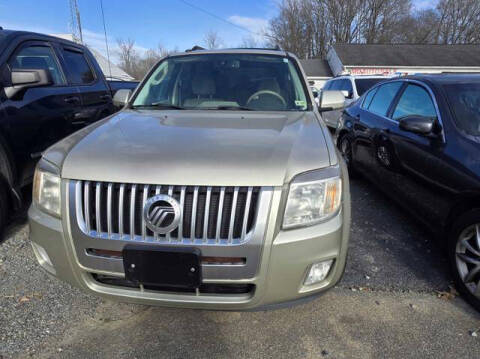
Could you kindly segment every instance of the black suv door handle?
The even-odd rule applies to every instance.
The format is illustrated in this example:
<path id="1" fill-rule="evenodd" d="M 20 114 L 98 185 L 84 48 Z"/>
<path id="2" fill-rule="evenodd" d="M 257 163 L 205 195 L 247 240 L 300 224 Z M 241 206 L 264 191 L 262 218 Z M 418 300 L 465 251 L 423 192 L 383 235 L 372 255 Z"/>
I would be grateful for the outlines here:
<path id="1" fill-rule="evenodd" d="M 103 100 L 107 101 L 111 99 L 111 96 L 109 95 L 104 95 L 100 96 L 100 99 Z"/>
<path id="2" fill-rule="evenodd" d="M 80 98 L 76 96 L 70 96 L 72 97 L 68 97 L 64 98 L 64 101 L 71 104 L 73 103 L 77 103 L 80 102 Z"/>

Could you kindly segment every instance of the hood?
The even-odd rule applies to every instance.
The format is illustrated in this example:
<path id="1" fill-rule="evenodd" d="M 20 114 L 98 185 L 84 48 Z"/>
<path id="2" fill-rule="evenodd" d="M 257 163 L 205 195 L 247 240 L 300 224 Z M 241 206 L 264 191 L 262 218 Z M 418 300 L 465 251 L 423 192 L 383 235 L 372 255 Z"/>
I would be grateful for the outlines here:
<path id="1" fill-rule="evenodd" d="M 63 178 L 126 183 L 184 185 L 263 186 L 277 186 L 289 182 L 294 175 L 303 172 L 329 166 L 330 160 L 324 133 L 314 113 L 308 112 L 250 112 L 204 111 L 165 111 L 125 110 L 92 129 L 70 149 L 64 160 L 61 172 Z"/>

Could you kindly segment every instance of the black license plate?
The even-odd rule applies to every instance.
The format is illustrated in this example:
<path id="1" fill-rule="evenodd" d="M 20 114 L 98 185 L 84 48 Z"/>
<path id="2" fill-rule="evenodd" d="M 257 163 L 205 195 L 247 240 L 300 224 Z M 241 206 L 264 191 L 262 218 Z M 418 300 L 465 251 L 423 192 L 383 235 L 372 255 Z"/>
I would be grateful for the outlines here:
<path id="1" fill-rule="evenodd" d="M 196 248 L 178 247 L 165 247 L 128 245 L 123 248 L 123 259 L 126 279 L 138 284 L 158 286 L 163 286 L 183 288 L 198 288 L 202 281 L 200 260 L 201 254 L 200 250 Z"/>

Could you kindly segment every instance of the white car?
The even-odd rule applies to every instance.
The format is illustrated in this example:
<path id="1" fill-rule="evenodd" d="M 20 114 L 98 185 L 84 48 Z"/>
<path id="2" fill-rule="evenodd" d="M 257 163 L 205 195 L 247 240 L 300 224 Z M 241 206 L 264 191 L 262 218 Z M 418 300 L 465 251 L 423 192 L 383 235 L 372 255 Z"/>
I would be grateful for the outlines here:
<path id="1" fill-rule="evenodd" d="M 343 92 L 345 97 L 345 107 L 356 101 L 361 96 L 370 88 L 377 83 L 391 78 L 391 76 L 377 75 L 362 76 L 348 75 L 340 76 L 327 81 L 322 89 L 322 90 L 339 90 Z M 337 127 L 338 121 L 341 115 L 342 109 L 338 110 L 323 112 L 322 116 L 327 126 L 335 129 Z"/>

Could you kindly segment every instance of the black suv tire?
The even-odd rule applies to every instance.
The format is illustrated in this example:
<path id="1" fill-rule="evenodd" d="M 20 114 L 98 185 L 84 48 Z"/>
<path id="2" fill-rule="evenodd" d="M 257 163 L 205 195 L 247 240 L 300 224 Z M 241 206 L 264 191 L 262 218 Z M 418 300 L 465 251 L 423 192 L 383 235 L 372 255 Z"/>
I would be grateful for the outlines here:
<path id="1" fill-rule="evenodd" d="M 353 166 L 352 137 L 348 134 L 343 134 L 342 136 L 338 138 L 337 145 L 338 150 L 344 159 L 348 170 L 349 176 L 352 178 L 356 178 L 357 174 Z"/>
<path id="2" fill-rule="evenodd" d="M 457 264 L 457 246 L 463 232 L 467 230 L 468 228 L 480 223 L 480 209 L 475 209 L 460 216 L 455 222 L 450 233 L 448 240 L 448 255 L 451 269 L 457 290 L 462 294 L 466 301 L 470 303 L 475 308 L 480 312 L 480 297 L 475 296 L 467 286 L 464 281 L 458 265 Z M 475 251 L 480 252 L 480 245 L 473 244 L 471 248 Z M 480 271 L 474 277 L 476 282 L 480 284 Z M 470 256 L 477 257 L 469 251 Z M 480 263 L 480 254 L 477 259 Z"/>
<path id="3" fill-rule="evenodd" d="M 7 220 L 8 199 L 6 190 L 4 185 L 0 180 L 0 243 L 3 238 L 3 235 Z"/>

